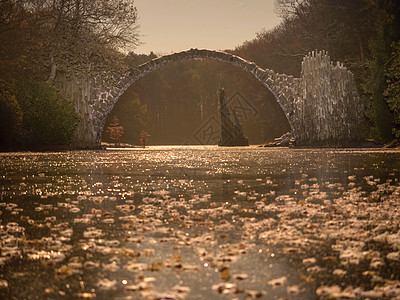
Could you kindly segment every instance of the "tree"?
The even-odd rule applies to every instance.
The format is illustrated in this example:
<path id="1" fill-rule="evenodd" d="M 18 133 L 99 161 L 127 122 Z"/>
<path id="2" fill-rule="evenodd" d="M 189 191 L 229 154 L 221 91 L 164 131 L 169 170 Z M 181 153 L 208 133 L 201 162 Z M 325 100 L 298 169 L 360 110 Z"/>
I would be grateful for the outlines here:
<path id="1" fill-rule="evenodd" d="M 23 132 L 22 125 L 23 117 L 23 113 L 15 95 L 13 86 L 9 83 L 4 81 L 5 80 L 0 80 L 0 150 L 9 150 L 14 148 L 22 142 Z"/>
<path id="2" fill-rule="evenodd" d="M 2 71 L 14 72 L 12 66 L 17 66 L 22 70 L 26 68 L 31 70 L 30 75 L 40 74 L 40 79 L 54 80 L 58 70 L 74 70 L 78 72 L 89 72 L 93 74 L 99 73 L 107 67 L 111 70 L 119 69 L 124 66 L 121 54 L 117 51 L 132 49 L 138 44 L 137 25 L 137 13 L 133 0 L 48 0 L 44 1 L 28 0 L 5 0 L 0 3 L 2 11 L 0 15 L 0 37 L 2 41 L 0 48 Z"/>
<path id="3" fill-rule="evenodd" d="M 393 113 L 393 117 L 394 125 L 392 131 L 393 135 L 400 141 L 400 42 L 398 42 L 393 45 L 394 50 L 392 54 L 393 54 L 391 58 L 393 62 L 390 68 L 387 70 L 386 74 L 388 85 L 385 91 L 386 100 L 390 108 Z"/>
<path id="4" fill-rule="evenodd" d="M 23 113 L 23 126 L 26 133 L 25 143 L 35 146 L 58 145 L 69 145 L 72 135 L 77 123 L 77 118 L 74 109 L 71 104 L 59 95 L 56 89 L 49 84 L 41 82 L 27 81 L 23 81 L 16 84 L 16 97 Z"/>
<path id="5" fill-rule="evenodd" d="M 129 52 L 127 56 L 126 55 L 126 60 L 129 66 L 132 67 L 136 67 L 149 61 L 158 57 L 151 51 L 149 55 L 143 54 L 137 54 L 133 52 Z"/>
<path id="6" fill-rule="evenodd" d="M 114 141 L 114 142 L 116 146 L 119 142 L 121 137 L 124 133 L 124 128 L 120 124 L 118 117 L 114 115 L 112 118 L 112 121 L 110 125 L 108 126 L 107 131 L 109 134 L 110 139 Z"/>
<path id="7" fill-rule="evenodd" d="M 52 68 L 50 79 L 55 77 L 54 70 L 57 66 L 65 64 L 64 57 L 69 57 L 68 65 L 65 67 L 88 65 L 84 62 L 89 62 L 91 67 L 101 66 L 105 63 L 110 66 L 116 62 L 106 61 L 110 53 L 106 53 L 113 49 L 118 50 L 131 48 L 136 46 L 138 42 L 136 27 L 137 11 L 132 0 L 105 0 L 101 1 L 95 0 L 64 0 L 60 1 L 54 0 L 40 9 L 43 13 L 43 17 L 49 25 L 51 37 L 49 44 L 49 58 Z M 104 48 L 106 44 L 110 49 Z M 96 71 L 91 69 L 91 72 Z"/>
<path id="8" fill-rule="evenodd" d="M 150 137 L 150 135 L 146 132 L 143 130 L 140 135 L 140 142 L 143 146 L 145 148 L 147 141 L 148 137 Z"/>
<path id="9" fill-rule="evenodd" d="M 371 57 L 368 62 L 368 75 L 365 80 L 364 89 L 370 96 L 371 102 L 367 115 L 372 125 L 370 133 L 370 137 L 377 141 L 382 143 L 390 141 L 394 137 L 393 134 L 397 134 L 396 124 L 398 116 L 396 112 L 400 109 L 396 100 L 399 96 L 397 93 L 396 85 L 391 81 L 397 77 L 397 46 L 396 42 L 400 40 L 400 6 L 399 2 L 394 0 L 382 1 L 376 0 L 377 4 L 376 32 L 370 40 Z"/>
<path id="10" fill-rule="evenodd" d="M 313 1 L 307 0 L 275 0 L 275 11 L 279 17 L 280 17 L 285 20 L 294 19 L 292 18 L 300 17 L 304 17 L 310 9 L 310 6 Z"/>
<path id="11" fill-rule="evenodd" d="M 388 105 L 385 100 L 384 93 L 387 87 L 385 76 L 386 63 L 389 54 L 386 43 L 381 38 L 371 42 L 372 54 L 373 56 L 368 65 L 369 69 L 369 75 L 364 85 L 364 90 L 370 95 L 371 103 L 367 112 L 367 116 L 371 123 L 369 137 L 375 140 L 376 142 L 381 143 L 387 142 L 392 139 L 393 118 Z"/>
<path id="12" fill-rule="evenodd" d="M 119 141 L 134 144 L 132 143 L 138 144 L 137 137 L 140 133 L 142 129 L 146 127 L 147 105 L 143 104 L 140 99 L 138 95 L 134 91 L 134 87 L 129 87 L 120 98 L 113 108 L 112 112 L 107 119 L 105 129 L 106 131 L 108 127 L 113 121 L 113 117 L 117 116 L 120 123 L 124 128 L 124 134 Z M 107 137 L 106 133 L 103 137 Z"/>

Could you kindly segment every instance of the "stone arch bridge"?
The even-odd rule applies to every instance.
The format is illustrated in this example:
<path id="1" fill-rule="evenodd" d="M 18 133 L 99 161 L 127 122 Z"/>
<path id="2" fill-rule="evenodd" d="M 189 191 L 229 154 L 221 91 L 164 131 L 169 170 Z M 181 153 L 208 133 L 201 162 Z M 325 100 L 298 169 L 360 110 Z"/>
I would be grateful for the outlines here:
<path id="1" fill-rule="evenodd" d="M 239 67 L 252 75 L 271 91 L 285 114 L 298 145 L 313 146 L 344 146 L 354 144 L 360 137 L 359 127 L 364 115 L 363 107 L 359 98 L 352 73 L 339 63 L 332 63 L 326 51 L 310 53 L 303 58 L 301 77 L 297 78 L 259 67 L 254 63 L 232 54 L 220 51 L 201 49 L 192 49 L 159 57 L 130 70 L 122 76 L 113 78 L 107 82 L 100 84 L 96 78 L 82 78 L 71 81 L 60 80 L 58 85 L 62 94 L 68 99 L 72 99 L 76 111 L 79 117 L 79 123 L 74 134 L 74 146 L 82 148 L 94 148 L 100 146 L 103 130 L 107 117 L 122 94 L 136 81 L 148 73 L 170 63 L 183 60 L 194 59 L 205 59 L 225 62 Z"/>

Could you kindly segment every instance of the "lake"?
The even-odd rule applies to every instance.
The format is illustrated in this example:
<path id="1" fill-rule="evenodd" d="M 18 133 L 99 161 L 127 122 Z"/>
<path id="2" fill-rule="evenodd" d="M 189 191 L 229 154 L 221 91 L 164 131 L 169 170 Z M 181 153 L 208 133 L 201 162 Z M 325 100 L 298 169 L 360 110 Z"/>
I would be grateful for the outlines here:
<path id="1" fill-rule="evenodd" d="M 0 298 L 13 299 L 252 299 L 393 299 L 400 296 L 400 151 L 383 149 L 293 149 L 281 148 L 194 146 L 155 146 L 145 148 L 43 153 L 0 153 L 0 270 Z"/>

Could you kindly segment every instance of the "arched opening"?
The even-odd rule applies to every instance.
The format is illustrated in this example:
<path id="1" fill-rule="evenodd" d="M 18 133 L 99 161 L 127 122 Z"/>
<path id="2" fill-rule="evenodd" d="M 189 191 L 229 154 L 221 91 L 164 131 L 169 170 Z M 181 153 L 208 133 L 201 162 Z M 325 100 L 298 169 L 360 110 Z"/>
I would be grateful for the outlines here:
<path id="1" fill-rule="evenodd" d="M 103 133 L 103 141 L 110 141 L 106 130 L 114 114 L 118 117 L 125 132 L 121 139 L 122 143 L 138 144 L 140 131 L 144 130 L 151 134 L 150 140 L 152 145 L 159 144 L 218 144 L 220 125 L 218 96 L 217 92 L 219 88 L 225 88 L 228 102 L 236 110 L 243 125 L 244 133 L 249 139 L 250 144 L 260 144 L 268 142 L 274 138 L 290 130 L 290 126 L 284 113 L 273 94 L 258 80 L 250 73 L 230 64 L 223 63 L 207 60 L 192 60 L 188 59 L 169 64 L 148 74 L 134 83 L 123 93 L 106 120 Z"/>

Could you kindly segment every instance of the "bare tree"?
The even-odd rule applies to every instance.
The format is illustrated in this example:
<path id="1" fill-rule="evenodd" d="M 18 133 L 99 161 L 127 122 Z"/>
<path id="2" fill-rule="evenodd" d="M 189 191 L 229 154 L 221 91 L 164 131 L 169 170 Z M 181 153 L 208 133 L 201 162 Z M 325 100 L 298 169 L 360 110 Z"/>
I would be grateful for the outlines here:
<path id="1" fill-rule="evenodd" d="M 109 53 L 104 53 L 111 49 L 115 50 L 132 49 L 138 44 L 137 25 L 137 11 L 132 0 L 104 0 L 100 1 L 96 0 L 47 0 L 48 4 L 40 10 L 44 12 L 44 18 L 50 26 L 50 60 L 52 64 L 52 72 L 50 79 L 54 76 L 54 65 L 61 64 L 66 56 L 70 58 L 68 64 L 79 67 L 86 62 L 94 63 L 92 65 L 101 65 L 106 62 Z"/>
<path id="2" fill-rule="evenodd" d="M 309 0 L 275 0 L 275 11 L 277 15 L 285 20 L 286 20 L 295 16 L 299 17 L 303 15 L 309 10 L 310 2 L 313 2 Z"/>
<path id="3" fill-rule="evenodd" d="M 49 82 L 54 79 L 59 68 L 73 68 L 82 71 L 82 69 L 94 71 L 95 66 L 108 65 L 115 68 L 115 56 L 119 50 L 132 50 L 138 44 L 137 13 L 133 0 L 4 0 L 0 0 L 0 35 L 7 30 L 13 30 L 19 34 L 23 31 L 25 52 L 23 56 L 30 56 L 30 62 L 41 64 L 50 71 Z M 10 34 L 1 39 L 13 39 Z M 16 42 L 11 40 L 10 43 Z"/>

